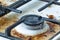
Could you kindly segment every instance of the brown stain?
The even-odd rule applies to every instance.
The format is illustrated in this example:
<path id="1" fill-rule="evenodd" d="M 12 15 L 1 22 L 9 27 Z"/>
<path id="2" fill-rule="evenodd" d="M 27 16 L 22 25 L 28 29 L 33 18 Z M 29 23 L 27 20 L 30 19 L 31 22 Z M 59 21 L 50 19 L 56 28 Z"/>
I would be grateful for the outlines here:
<path id="1" fill-rule="evenodd" d="M 8 18 L 4 16 L 2 17 L 0 17 L 0 32 L 3 32 L 4 33 L 6 28 L 18 21 L 18 18 L 17 17 L 13 17 L 9 19 L 9 16 Z"/>
<path id="2" fill-rule="evenodd" d="M 53 19 L 56 17 L 53 15 L 48 15 L 47 14 L 48 18 Z"/>
<path id="3" fill-rule="evenodd" d="M 8 6 L 8 5 L 4 0 L 0 0 L 0 4 L 4 6 Z"/>

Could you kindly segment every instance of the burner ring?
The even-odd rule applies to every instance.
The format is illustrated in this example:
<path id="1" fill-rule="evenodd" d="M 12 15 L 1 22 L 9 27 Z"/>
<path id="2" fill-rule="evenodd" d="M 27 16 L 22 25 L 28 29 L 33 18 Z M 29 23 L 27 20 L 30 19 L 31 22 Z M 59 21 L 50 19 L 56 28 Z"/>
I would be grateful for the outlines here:
<path id="1" fill-rule="evenodd" d="M 24 24 L 31 26 L 36 26 L 41 24 L 45 22 L 44 21 L 42 17 L 41 16 L 33 15 L 27 15 L 21 18 L 24 19 Z"/>

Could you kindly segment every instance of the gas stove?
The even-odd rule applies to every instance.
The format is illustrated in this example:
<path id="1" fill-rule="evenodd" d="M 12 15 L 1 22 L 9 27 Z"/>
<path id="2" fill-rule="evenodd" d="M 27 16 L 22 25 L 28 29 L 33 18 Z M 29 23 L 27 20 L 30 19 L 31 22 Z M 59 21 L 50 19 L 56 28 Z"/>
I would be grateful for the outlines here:
<path id="1" fill-rule="evenodd" d="M 59 10 L 60 10 L 60 6 L 59 6 L 60 5 L 59 0 L 54 1 L 54 0 L 51 0 L 49 1 L 49 0 L 44 1 L 44 0 L 31 0 L 29 2 L 25 4 L 25 1 L 27 1 L 25 0 L 23 3 L 24 5 L 21 4 L 22 6 L 19 6 L 20 5 L 19 3 L 18 4 L 16 4 L 16 6 L 11 5 L 7 7 L 2 7 L 10 11 L 6 12 L 7 15 L 5 15 L 5 13 L 2 16 L 5 15 L 5 17 L 10 17 L 11 15 L 13 16 L 13 15 L 19 15 L 17 17 L 19 21 L 18 20 L 17 23 L 12 25 L 11 28 L 17 27 L 15 29 L 17 29 L 18 30 L 18 32 L 21 31 L 21 33 L 26 35 L 27 34 L 21 31 L 22 29 L 21 30 L 18 30 L 18 27 L 19 27 L 19 29 L 20 29 L 20 26 L 23 25 L 23 27 L 27 28 L 27 29 L 31 29 L 31 30 L 37 30 L 37 31 L 35 31 L 35 35 L 36 35 L 36 32 L 39 34 L 40 34 L 40 31 L 42 34 L 43 32 L 47 32 L 49 28 L 49 25 L 47 24 L 47 22 L 46 23 L 44 22 L 44 24 L 46 24 L 47 26 L 46 26 L 47 28 L 46 28 L 46 31 L 44 31 L 44 26 L 40 25 L 37 28 L 34 28 L 34 27 L 32 28 L 32 27 L 30 27 L 30 25 L 29 25 L 29 21 L 31 22 L 31 21 L 34 21 L 34 18 L 32 18 L 31 20 L 28 20 L 26 22 L 24 22 L 24 24 L 22 23 L 22 24 L 20 24 L 21 23 L 21 19 L 23 16 L 27 16 L 27 15 L 36 15 L 36 16 L 40 16 L 43 17 L 46 21 L 49 21 L 49 22 L 55 23 L 60 25 L 60 21 L 59 21 L 60 20 L 60 13 Z M 49 19 L 47 15 L 54 15 L 54 19 Z M 37 29 L 38 28 L 39 29 L 40 26 L 43 27 L 42 29 L 43 29 L 43 31 L 41 32 L 41 30 L 38 31 Z M 49 34 L 49 36 L 51 35 L 54 35 L 52 36 L 53 37 L 56 33 L 53 33 L 53 34 Z M 57 30 L 57 33 L 59 31 L 59 27 L 56 30 Z M 28 25 L 25 25 L 25 24 L 28 24 Z M 9 30 L 12 30 L 8 28 Z M 27 32 L 30 35 L 29 32 Z M 32 32 L 32 35 L 33 35 L 33 32 Z M 26 31 L 28 31 L 25 29 Z M 50 29 L 51 31 L 52 29 Z M 9 33 L 7 32 L 7 34 Z M 59 15 L 57 16 L 57 15 Z M 28 18 L 28 19 L 30 19 Z M 27 22 L 28 21 L 28 23 Z M 35 26 L 37 26 L 35 25 Z M 49 37 L 49 38 L 51 38 Z M 10 4 L 10 3 L 9 4 Z M 19 4 L 19 5 L 18 4 Z M 12 6 L 12 7 L 11 7 Z M 35 19 L 36 20 L 36 19 Z M 21 27 L 22 28 L 22 27 Z M 58 29 L 58 30 L 57 30 Z M 30 31 L 31 32 L 31 31 Z M 47 33 L 46 33 L 47 34 Z M 52 39 L 51 40 L 52 40 Z"/>

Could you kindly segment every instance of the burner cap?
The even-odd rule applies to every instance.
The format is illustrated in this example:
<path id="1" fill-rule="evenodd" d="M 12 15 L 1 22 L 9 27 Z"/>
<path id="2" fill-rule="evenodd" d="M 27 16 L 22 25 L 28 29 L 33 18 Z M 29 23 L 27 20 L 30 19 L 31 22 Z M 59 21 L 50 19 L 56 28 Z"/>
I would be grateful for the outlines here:
<path id="1" fill-rule="evenodd" d="M 44 22 L 42 17 L 41 16 L 33 15 L 27 15 L 22 18 L 25 18 L 24 24 L 31 26 L 35 26 L 39 25 Z"/>

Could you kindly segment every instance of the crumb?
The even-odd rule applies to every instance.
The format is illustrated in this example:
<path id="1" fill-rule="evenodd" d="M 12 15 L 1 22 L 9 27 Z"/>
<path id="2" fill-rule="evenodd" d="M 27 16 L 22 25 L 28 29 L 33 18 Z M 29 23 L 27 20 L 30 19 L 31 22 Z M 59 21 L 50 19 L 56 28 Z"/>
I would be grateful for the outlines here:
<path id="1" fill-rule="evenodd" d="M 47 14 L 48 18 L 53 19 L 55 18 L 54 15 L 48 15 Z"/>
<path id="2" fill-rule="evenodd" d="M 0 3 L 1 5 L 1 1 Z"/>

